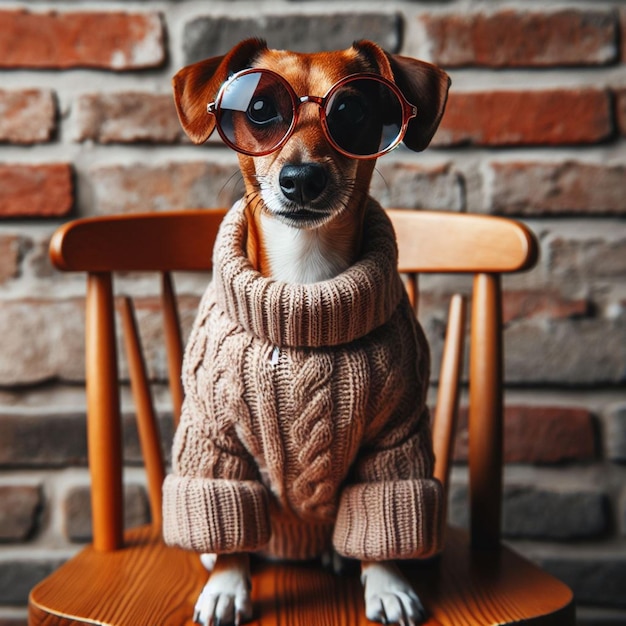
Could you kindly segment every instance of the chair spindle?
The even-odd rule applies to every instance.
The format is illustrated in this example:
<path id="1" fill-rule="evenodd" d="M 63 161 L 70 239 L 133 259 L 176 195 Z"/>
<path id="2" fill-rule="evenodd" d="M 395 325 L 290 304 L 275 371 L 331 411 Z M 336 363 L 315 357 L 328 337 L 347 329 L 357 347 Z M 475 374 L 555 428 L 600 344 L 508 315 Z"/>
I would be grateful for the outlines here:
<path id="1" fill-rule="evenodd" d="M 139 438 L 146 471 L 152 523 L 155 532 L 159 532 L 162 525 L 162 485 L 165 474 L 159 429 L 150 391 L 149 379 L 142 349 L 134 307 L 132 301 L 129 297 L 123 297 L 120 308 L 125 346 L 136 413 Z"/>
<path id="2" fill-rule="evenodd" d="M 500 276 L 493 274 L 481 273 L 474 276 L 470 346 L 469 441 L 470 504 L 470 526 L 472 545 L 477 548 L 496 548 L 500 540 L 500 525 L 502 482 L 503 399 L 502 390 L 502 348 L 500 284 Z"/>
<path id="3" fill-rule="evenodd" d="M 113 551 L 123 546 L 122 430 L 118 386 L 118 376 L 112 277 L 109 272 L 94 272 L 88 274 L 86 305 L 86 356 L 88 445 L 91 481 L 93 544 L 96 551 Z"/>

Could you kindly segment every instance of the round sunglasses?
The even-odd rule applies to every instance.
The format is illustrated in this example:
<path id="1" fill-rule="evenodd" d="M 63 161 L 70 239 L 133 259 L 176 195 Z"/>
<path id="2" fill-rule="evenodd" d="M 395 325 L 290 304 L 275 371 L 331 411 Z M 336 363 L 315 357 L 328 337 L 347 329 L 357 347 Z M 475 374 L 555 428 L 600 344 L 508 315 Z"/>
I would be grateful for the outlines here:
<path id="1" fill-rule="evenodd" d="M 306 102 L 319 105 L 321 126 L 326 137 L 335 150 L 348 157 L 360 159 L 374 159 L 394 149 L 404 137 L 409 121 L 417 115 L 417 108 L 407 101 L 395 84 L 379 75 L 366 73 L 351 75 L 340 80 L 329 89 L 325 96 L 297 96 L 291 85 L 280 74 L 264 69 L 246 69 L 231 76 L 221 87 L 214 102 L 207 104 L 207 112 L 215 116 L 217 129 L 224 142 L 236 151 L 249 156 L 264 156 L 281 148 L 291 136 L 297 124 L 300 107 Z"/>

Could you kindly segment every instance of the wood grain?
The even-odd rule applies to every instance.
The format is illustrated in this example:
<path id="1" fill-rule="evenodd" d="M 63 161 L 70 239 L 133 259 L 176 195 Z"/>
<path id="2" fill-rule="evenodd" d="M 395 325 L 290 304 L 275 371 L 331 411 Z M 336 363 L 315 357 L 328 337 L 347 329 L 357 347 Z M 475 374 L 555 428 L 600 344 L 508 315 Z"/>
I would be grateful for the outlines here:
<path id="1" fill-rule="evenodd" d="M 30 601 L 30 623 L 60 626 L 89 623 L 123 626 L 191 625 L 194 602 L 208 576 L 196 555 L 164 546 L 148 527 L 130 532 L 126 549 L 106 554 L 87 548 L 32 591 Z M 446 549 L 440 557 L 425 563 L 409 562 L 402 564 L 403 569 L 416 588 L 429 614 L 428 626 L 472 626 L 513 623 L 525 620 L 530 624 L 574 624 L 574 610 L 571 592 L 567 587 L 505 547 L 494 551 L 472 551 L 466 532 L 450 528 L 448 532 Z M 257 562 L 253 568 L 253 598 L 256 614 L 250 624 L 260 626 L 371 626 L 365 615 L 358 569 L 339 577 L 314 564 L 294 564 Z"/>
<path id="2" fill-rule="evenodd" d="M 67 271 L 139 271 L 206 270 L 211 268 L 213 242 L 225 211 L 220 209 L 107 216 L 82 219 L 65 224 L 56 231 L 51 240 L 50 254 L 55 267 Z M 391 219 L 398 239 L 400 270 L 404 272 L 514 272 L 532 267 L 537 257 L 537 245 L 530 231 L 522 224 L 509 219 L 490 216 L 440 212 L 390 209 L 386 212 Z"/>

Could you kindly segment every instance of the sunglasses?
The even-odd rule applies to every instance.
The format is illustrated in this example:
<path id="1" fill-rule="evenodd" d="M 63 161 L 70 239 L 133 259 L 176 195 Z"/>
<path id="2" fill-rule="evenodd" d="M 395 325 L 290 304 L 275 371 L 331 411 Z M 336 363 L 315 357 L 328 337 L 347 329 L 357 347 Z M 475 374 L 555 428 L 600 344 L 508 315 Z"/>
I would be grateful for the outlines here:
<path id="1" fill-rule="evenodd" d="M 305 102 L 319 105 L 321 126 L 326 137 L 335 150 L 349 158 L 366 159 L 377 158 L 393 149 L 402 141 L 410 120 L 417 115 L 417 108 L 408 102 L 393 82 L 375 74 L 354 74 L 335 83 L 324 96 L 297 96 L 293 88 L 282 76 L 266 69 L 246 69 L 231 76 L 221 87 L 214 102 L 207 104 L 207 112 L 215 116 L 218 133 L 227 145 L 239 153 L 251 156 L 264 156 L 278 150 L 287 142 L 297 125 L 300 108 Z"/>

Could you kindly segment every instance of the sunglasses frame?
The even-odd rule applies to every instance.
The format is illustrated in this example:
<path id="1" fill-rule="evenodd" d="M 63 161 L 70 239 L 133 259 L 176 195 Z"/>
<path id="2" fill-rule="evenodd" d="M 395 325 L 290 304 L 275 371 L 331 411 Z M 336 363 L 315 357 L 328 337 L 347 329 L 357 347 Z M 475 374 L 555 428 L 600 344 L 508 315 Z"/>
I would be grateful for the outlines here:
<path id="1" fill-rule="evenodd" d="M 367 160 L 377 158 L 391 151 L 401 143 L 405 135 L 410 121 L 418 115 L 417 107 L 408 101 L 398 87 L 391 81 L 377 74 L 371 73 L 357 73 L 344 77 L 331 86 L 323 97 L 308 95 L 299 97 L 293 88 L 285 78 L 274 71 L 262 68 L 249 68 L 240 71 L 229 77 L 221 86 L 214 101 L 207 104 L 207 113 L 215 117 L 218 134 L 227 145 L 237 152 L 249 156 L 266 156 L 280 149 L 289 139 L 293 133 L 298 123 L 300 107 L 306 103 L 313 103 L 318 105 L 320 113 L 320 121 L 325 136 L 334 149 L 344 156 L 355 159 Z M 328 126 L 325 106 L 334 93 L 346 84 L 359 79 L 371 79 L 384 85 L 394 93 L 402 107 L 402 125 L 396 139 L 385 149 L 370 155 L 361 155 L 350 153 L 337 144 L 331 135 Z M 290 125 L 281 140 L 269 149 L 259 152 L 255 152 L 240 148 L 227 137 L 221 126 L 220 104 L 226 91 L 231 83 L 240 77 L 256 73 L 260 73 L 270 75 L 280 82 L 286 89 L 291 99 L 293 115 Z"/>

